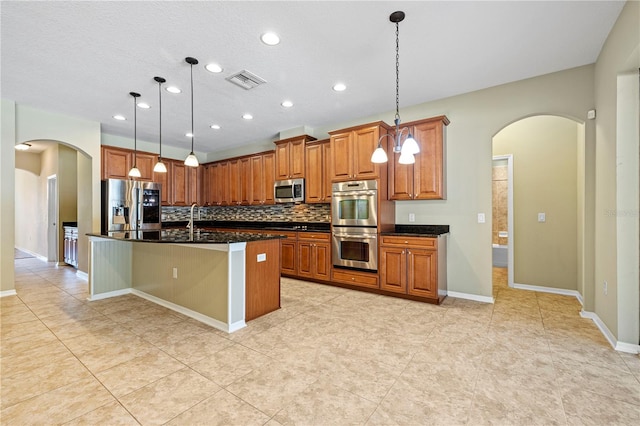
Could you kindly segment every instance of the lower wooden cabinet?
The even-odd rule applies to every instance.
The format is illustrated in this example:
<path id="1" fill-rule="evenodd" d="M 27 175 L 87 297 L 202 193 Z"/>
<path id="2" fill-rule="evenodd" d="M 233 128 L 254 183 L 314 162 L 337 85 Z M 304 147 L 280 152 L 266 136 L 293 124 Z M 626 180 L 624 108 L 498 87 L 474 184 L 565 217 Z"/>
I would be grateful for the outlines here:
<path id="1" fill-rule="evenodd" d="M 363 272 L 352 270 L 334 268 L 332 272 L 332 281 L 345 284 L 375 289 L 379 288 L 378 273 Z"/>
<path id="2" fill-rule="evenodd" d="M 323 280 L 330 280 L 331 276 L 331 254 L 330 233 L 316 233 L 306 232 L 298 234 L 297 250 L 298 256 L 298 276 L 308 278 Z"/>
<path id="3" fill-rule="evenodd" d="M 380 274 L 380 289 L 387 291 L 430 299 L 438 301 L 446 295 L 446 239 L 442 237 L 420 237 L 382 236 L 379 250 L 380 256 L 379 262 Z"/>

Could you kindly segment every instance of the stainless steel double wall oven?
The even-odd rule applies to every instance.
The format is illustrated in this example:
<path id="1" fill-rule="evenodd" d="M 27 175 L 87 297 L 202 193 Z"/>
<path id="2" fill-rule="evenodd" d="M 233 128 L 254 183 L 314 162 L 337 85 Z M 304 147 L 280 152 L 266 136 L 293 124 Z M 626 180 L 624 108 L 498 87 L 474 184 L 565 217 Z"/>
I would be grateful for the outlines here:
<path id="1" fill-rule="evenodd" d="M 332 250 L 333 265 L 337 267 L 351 268 L 369 271 L 377 271 L 378 265 L 378 246 L 377 241 L 378 213 L 377 209 L 378 203 L 378 185 L 376 180 L 365 180 L 334 183 L 332 187 Z"/>

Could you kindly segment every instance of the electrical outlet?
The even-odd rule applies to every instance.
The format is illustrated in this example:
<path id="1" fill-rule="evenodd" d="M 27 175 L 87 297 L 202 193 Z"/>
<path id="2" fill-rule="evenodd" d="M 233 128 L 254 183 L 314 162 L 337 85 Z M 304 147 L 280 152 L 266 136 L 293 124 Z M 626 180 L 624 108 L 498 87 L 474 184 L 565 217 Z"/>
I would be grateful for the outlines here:
<path id="1" fill-rule="evenodd" d="M 609 282 L 605 281 L 603 283 L 603 293 L 605 296 L 608 295 L 608 283 Z"/>
<path id="2" fill-rule="evenodd" d="M 174 266 L 173 271 L 173 278 L 176 279 L 178 278 L 178 268 L 175 268 Z"/>
<path id="3" fill-rule="evenodd" d="M 413 213 L 409 213 L 408 217 L 408 221 L 411 222 L 415 222 L 415 214 Z"/>
<path id="4" fill-rule="evenodd" d="M 261 254 L 257 254 L 257 262 L 262 262 L 266 261 L 266 253 L 259 253 Z"/>
<path id="5" fill-rule="evenodd" d="M 477 218 L 478 223 L 485 223 L 486 221 L 485 214 L 483 213 L 478 213 Z"/>

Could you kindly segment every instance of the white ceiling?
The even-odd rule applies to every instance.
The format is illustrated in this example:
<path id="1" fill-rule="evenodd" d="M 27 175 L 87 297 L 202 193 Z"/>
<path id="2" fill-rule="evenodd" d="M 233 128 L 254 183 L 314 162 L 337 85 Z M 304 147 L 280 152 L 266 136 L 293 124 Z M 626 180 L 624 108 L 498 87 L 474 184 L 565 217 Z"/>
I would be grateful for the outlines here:
<path id="1" fill-rule="evenodd" d="M 606 38 L 625 3 L 620 1 L 512 1 L 508 2 L 362 1 L 260 1 L 24 2 L 2 1 L 1 6 L 1 96 L 25 105 L 100 122 L 104 133 L 133 137 L 133 102 L 128 93 L 136 90 L 152 108 L 138 111 L 138 139 L 154 142 L 158 139 L 158 88 L 153 76 L 161 76 L 184 91 L 178 95 L 163 92 L 163 143 L 187 149 L 191 143 L 184 133 L 190 130 L 189 65 L 183 61 L 188 55 L 201 61 L 194 69 L 195 151 L 213 152 L 278 137 L 278 132 L 303 126 L 317 128 L 395 110 L 395 25 L 389 22 L 390 13 L 400 9 L 407 14 L 400 26 L 400 108 L 429 101 L 595 62 Z M 224 80 L 226 76 L 246 68 L 268 82 L 248 92 Z M 261 43 L 259 36 L 268 30 L 278 32 L 282 42 L 272 48 Z M 208 62 L 218 62 L 225 72 L 214 75 L 203 68 Z M 330 87 L 340 80 L 348 85 L 346 92 L 336 93 Z M 286 110 L 279 105 L 284 98 L 294 102 L 294 107 Z M 251 122 L 240 118 L 246 111 L 255 117 Z M 118 113 L 128 118 L 121 123 L 111 117 Z M 223 127 L 213 131 L 209 126 L 215 122 Z"/>

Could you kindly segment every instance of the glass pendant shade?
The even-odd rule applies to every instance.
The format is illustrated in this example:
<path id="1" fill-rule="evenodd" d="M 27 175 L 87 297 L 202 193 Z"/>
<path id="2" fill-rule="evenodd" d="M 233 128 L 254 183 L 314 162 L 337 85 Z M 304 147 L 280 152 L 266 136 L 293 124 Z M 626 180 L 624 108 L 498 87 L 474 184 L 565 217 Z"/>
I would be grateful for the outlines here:
<path id="1" fill-rule="evenodd" d="M 373 153 L 371 158 L 371 162 L 374 163 L 384 163 L 388 161 L 388 158 L 386 153 L 380 144 L 379 144 L 377 148 Z"/>
<path id="2" fill-rule="evenodd" d="M 398 162 L 401 164 L 413 164 L 415 163 L 415 159 L 414 155 L 408 152 L 401 152 L 400 158 L 399 158 Z"/>
<path id="3" fill-rule="evenodd" d="M 166 173 L 167 171 L 166 165 L 160 160 L 155 164 L 153 171 L 153 172 L 158 173 Z"/>
<path id="4" fill-rule="evenodd" d="M 129 177 L 133 177 L 137 178 L 141 177 L 141 174 L 138 168 L 134 165 L 135 166 L 131 168 L 128 174 Z"/>
<path id="5" fill-rule="evenodd" d="M 197 167 L 199 166 L 199 162 L 197 158 L 193 152 L 191 152 L 187 157 L 184 162 L 185 165 L 191 167 Z"/>
<path id="6" fill-rule="evenodd" d="M 402 146 L 401 152 L 407 152 L 413 155 L 417 154 L 421 151 L 417 143 L 410 133 L 407 138 L 404 142 Z"/>

